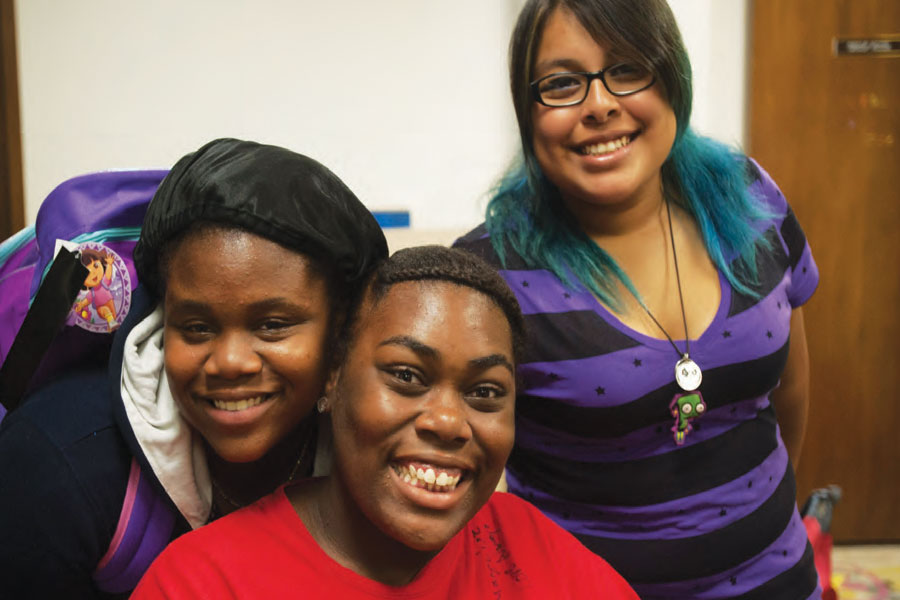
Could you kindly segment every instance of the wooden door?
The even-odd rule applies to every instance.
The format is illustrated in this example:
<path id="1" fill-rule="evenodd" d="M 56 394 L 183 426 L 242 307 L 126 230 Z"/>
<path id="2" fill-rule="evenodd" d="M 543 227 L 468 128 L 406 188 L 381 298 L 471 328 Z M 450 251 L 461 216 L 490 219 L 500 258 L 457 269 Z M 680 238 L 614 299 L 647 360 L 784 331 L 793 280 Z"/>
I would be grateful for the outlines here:
<path id="1" fill-rule="evenodd" d="M 850 50 L 885 49 L 888 34 L 900 40 L 900 0 L 755 0 L 751 6 L 749 152 L 773 175 L 793 207 L 807 235 L 820 270 L 820 286 L 805 310 L 811 365 L 811 409 L 804 450 L 798 466 L 798 496 L 802 501 L 812 488 L 835 482 L 844 489 L 844 498 L 835 511 L 833 531 L 838 541 L 900 540 L 900 210 L 900 57 L 869 54 L 836 57 L 832 46 L 835 38 L 878 39 L 878 44 L 849 44 Z"/>

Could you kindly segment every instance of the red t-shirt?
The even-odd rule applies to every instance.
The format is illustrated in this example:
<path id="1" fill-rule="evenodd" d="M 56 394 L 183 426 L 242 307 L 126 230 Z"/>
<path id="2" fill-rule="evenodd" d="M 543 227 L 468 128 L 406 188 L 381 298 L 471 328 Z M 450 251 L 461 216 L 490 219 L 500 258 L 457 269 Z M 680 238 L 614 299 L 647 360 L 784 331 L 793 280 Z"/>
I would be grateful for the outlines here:
<path id="1" fill-rule="evenodd" d="M 282 488 L 252 505 L 177 539 L 156 559 L 139 584 L 132 598 L 210 599 L 239 598 L 375 598 L 459 599 L 482 598 L 494 600 L 525 599 L 638 599 L 633 590 L 605 561 L 588 551 L 577 540 L 523 500 L 509 494 L 497 493 L 422 571 L 411 583 L 400 587 L 389 586 L 363 577 L 337 563 L 320 548 L 289 502 Z"/>

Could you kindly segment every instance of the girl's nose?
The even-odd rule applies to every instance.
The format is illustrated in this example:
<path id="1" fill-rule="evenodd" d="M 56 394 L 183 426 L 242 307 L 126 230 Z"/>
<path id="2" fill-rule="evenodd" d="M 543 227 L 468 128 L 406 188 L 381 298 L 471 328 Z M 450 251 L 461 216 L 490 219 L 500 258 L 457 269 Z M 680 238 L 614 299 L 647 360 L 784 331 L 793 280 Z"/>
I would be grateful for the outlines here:
<path id="1" fill-rule="evenodd" d="M 618 113 L 620 110 L 619 98 L 609 92 L 599 77 L 590 82 L 587 96 L 582 104 L 583 113 L 585 118 L 595 121 L 603 122 Z"/>
<path id="2" fill-rule="evenodd" d="M 204 366 L 206 373 L 211 376 L 232 379 L 257 373 L 262 369 L 262 360 L 253 348 L 251 341 L 246 336 L 236 333 L 222 332 L 214 342 L 214 346 Z"/>
<path id="3" fill-rule="evenodd" d="M 467 406 L 461 394 L 456 389 L 449 389 L 433 388 L 424 406 L 415 423 L 418 432 L 422 435 L 435 438 L 444 443 L 463 443 L 471 438 L 472 432 L 467 416 Z"/>

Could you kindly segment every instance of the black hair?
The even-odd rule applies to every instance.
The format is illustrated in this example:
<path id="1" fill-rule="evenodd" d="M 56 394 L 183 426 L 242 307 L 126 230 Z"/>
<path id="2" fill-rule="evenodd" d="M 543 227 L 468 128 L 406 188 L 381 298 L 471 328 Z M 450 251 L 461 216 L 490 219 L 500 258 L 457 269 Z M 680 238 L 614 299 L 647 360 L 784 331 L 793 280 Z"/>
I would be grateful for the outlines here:
<path id="1" fill-rule="evenodd" d="M 363 308 L 374 308 L 386 295 L 392 286 L 405 282 L 447 282 L 471 288 L 487 296 L 503 311 L 511 332 L 514 363 L 519 364 L 524 349 L 526 334 L 524 320 L 516 297 L 497 271 L 480 258 L 466 251 L 435 245 L 428 245 L 399 250 L 380 264 L 370 278 L 364 294 L 350 309 L 339 339 L 333 366 L 338 366 L 345 358 L 358 332 L 360 313 Z"/>

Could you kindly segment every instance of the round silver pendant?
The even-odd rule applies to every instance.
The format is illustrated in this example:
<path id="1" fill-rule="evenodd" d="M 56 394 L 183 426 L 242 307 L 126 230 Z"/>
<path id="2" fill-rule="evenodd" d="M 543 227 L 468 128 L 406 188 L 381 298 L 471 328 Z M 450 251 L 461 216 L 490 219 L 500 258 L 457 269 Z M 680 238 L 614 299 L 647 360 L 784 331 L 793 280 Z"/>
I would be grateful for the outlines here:
<path id="1" fill-rule="evenodd" d="M 698 365 L 686 355 L 676 363 L 675 370 L 675 379 L 680 388 L 686 392 L 694 391 L 699 387 L 702 381 L 702 372 Z"/>

